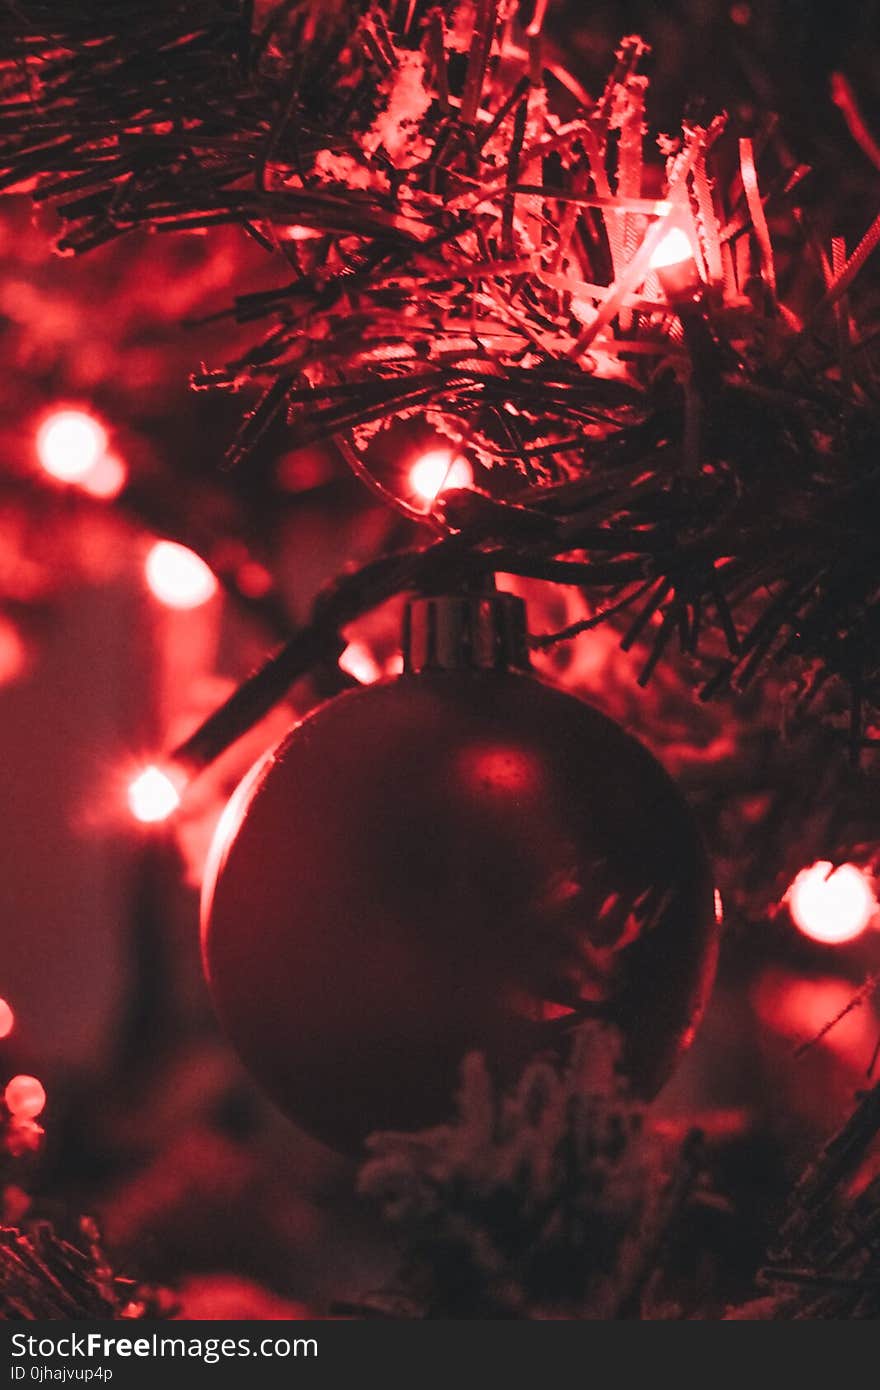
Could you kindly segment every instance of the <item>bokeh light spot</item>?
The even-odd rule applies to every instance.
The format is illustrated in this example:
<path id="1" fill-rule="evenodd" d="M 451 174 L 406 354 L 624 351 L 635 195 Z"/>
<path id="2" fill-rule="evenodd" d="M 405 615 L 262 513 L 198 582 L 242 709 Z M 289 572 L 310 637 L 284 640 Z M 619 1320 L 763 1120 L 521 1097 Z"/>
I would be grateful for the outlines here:
<path id="1" fill-rule="evenodd" d="M 826 944 L 840 944 L 854 940 L 864 932 L 877 908 L 877 900 L 869 879 L 857 866 L 847 863 L 833 869 L 831 862 L 822 860 L 803 870 L 795 877 L 785 897 L 792 920 L 799 930 L 812 940 Z"/>
<path id="2" fill-rule="evenodd" d="M 168 772 L 152 764 L 138 774 L 130 783 L 128 789 L 128 806 L 134 818 L 144 824 L 160 823 L 170 817 L 180 804 L 180 791 L 175 778 Z"/>
<path id="3" fill-rule="evenodd" d="M 82 480 L 101 460 L 107 445 L 107 433 L 100 421 L 86 411 L 77 409 L 62 409 L 55 411 L 46 418 L 38 429 L 36 440 L 37 457 L 44 470 L 59 481 L 74 482 Z"/>
<path id="4" fill-rule="evenodd" d="M 13 1011 L 11 1007 L 5 999 L 0 998 L 0 1039 L 8 1037 L 13 1029 L 15 1020 Z"/>
<path id="5" fill-rule="evenodd" d="M 4 1092 L 4 1099 L 9 1112 L 18 1119 L 24 1120 L 32 1119 L 41 1113 L 46 1103 L 46 1093 L 40 1081 L 32 1076 L 21 1074 L 13 1077 L 8 1083 Z"/>
<path id="6" fill-rule="evenodd" d="M 123 460 L 114 454 L 104 454 L 95 463 L 78 481 L 82 489 L 96 498 L 103 500 L 110 500 L 120 494 L 127 480 L 127 469 Z"/>
<path id="7" fill-rule="evenodd" d="M 0 686 L 15 680 L 24 670 L 27 659 L 25 644 L 15 624 L 0 613 Z"/>
<path id="8" fill-rule="evenodd" d="M 244 596 L 254 599 L 261 599 L 271 592 L 273 585 L 272 576 L 268 569 L 257 561 L 249 559 L 243 562 L 236 571 L 235 580 L 239 590 Z"/>
<path id="9" fill-rule="evenodd" d="M 210 600 L 217 592 L 218 582 L 210 567 L 194 552 L 184 545 L 168 541 L 158 541 L 152 546 L 146 559 L 145 572 L 148 585 L 155 598 L 168 607 L 185 610 L 201 606 Z"/>

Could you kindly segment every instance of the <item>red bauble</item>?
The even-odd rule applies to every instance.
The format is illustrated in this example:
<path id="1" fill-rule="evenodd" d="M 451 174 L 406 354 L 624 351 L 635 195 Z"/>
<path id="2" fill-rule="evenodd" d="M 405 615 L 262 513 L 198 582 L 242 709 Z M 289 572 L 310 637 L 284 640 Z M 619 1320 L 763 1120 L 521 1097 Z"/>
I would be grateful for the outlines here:
<path id="1" fill-rule="evenodd" d="M 248 1067 L 276 1101 L 303 1127 L 337 1147 L 351 1150 L 373 1129 L 416 1129 L 448 1117 L 463 1055 L 479 1048 L 501 1076 L 512 1075 L 542 1048 L 562 1046 L 567 1028 L 586 1015 L 608 1019 L 622 1035 L 624 1065 L 638 1093 L 654 1093 L 691 1037 L 711 980 L 717 939 L 711 872 L 684 799 L 652 756 L 612 721 L 580 701 L 515 670 L 428 670 L 343 694 L 312 712 L 238 790 L 218 833 L 203 893 L 203 944 L 207 975 L 220 1018 Z"/>

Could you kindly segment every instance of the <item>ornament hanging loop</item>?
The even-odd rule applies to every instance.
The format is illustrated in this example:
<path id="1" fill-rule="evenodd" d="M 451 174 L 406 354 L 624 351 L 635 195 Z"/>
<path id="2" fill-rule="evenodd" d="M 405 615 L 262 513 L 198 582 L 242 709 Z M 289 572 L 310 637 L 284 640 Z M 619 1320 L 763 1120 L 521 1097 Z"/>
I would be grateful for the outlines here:
<path id="1" fill-rule="evenodd" d="M 529 671 L 530 665 L 525 603 L 512 593 L 496 592 L 464 592 L 414 597 L 409 602 L 404 613 L 403 636 L 404 671 L 409 674 L 430 671 L 490 670 L 495 671 Z"/>

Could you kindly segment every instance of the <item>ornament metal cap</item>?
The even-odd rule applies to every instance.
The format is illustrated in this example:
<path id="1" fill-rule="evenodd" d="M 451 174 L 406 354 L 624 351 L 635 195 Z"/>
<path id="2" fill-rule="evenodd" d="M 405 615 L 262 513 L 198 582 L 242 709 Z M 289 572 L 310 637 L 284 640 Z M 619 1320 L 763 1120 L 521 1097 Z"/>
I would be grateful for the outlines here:
<path id="1" fill-rule="evenodd" d="M 530 669 L 525 603 L 515 595 L 505 592 L 459 593 L 415 597 L 409 601 L 404 614 L 403 639 L 404 671 L 408 673 L 427 671 L 481 670 L 505 671 Z"/>

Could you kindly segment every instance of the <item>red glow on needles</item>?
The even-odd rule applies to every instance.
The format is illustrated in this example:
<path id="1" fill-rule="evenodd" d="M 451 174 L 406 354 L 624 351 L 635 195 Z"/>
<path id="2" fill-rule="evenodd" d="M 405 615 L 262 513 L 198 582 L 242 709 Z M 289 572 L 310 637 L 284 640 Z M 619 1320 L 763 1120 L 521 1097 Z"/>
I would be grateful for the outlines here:
<path id="1" fill-rule="evenodd" d="M 67 408 L 53 411 L 42 423 L 37 433 L 36 442 L 37 455 L 42 468 L 59 482 L 81 482 L 102 458 L 107 445 L 107 432 L 99 420 L 84 410 Z"/>
<path id="2" fill-rule="evenodd" d="M 169 541 L 158 541 L 152 546 L 146 559 L 145 572 L 148 585 L 155 598 L 168 607 L 184 610 L 198 607 L 209 601 L 217 592 L 218 582 L 210 567 L 194 552 L 185 546 Z"/>
<path id="3" fill-rule="evenodd" d="M 144 824 L 156 824 L 168 819 L 179 806 L 182 779 L 155 765 L 151 765 L 139 773 L 130 783 L 128 789 L 128 806 L 134 818 Z"/>
<path id="4" fill-rule="evenodd" d="M 869 879 L 857 866 L 848 863 L 833 869 L 830 861 L 819 861 L 798 873 L 784 897 L 795 926 L 810 939 L 824 944 L 835 945 L 852 941 L 864 932 L 877 908 L 877 900 Z"/>

